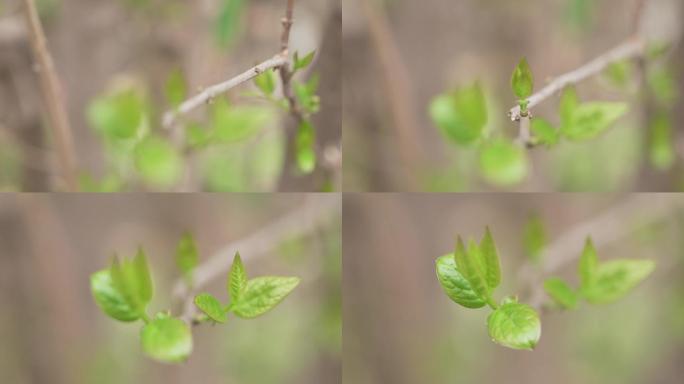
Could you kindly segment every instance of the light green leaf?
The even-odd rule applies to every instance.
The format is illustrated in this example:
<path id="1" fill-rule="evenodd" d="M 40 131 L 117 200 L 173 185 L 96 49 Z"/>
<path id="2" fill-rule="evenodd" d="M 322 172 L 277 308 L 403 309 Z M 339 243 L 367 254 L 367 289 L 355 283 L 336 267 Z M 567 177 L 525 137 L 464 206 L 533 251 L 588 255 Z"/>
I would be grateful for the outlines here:
<path id="1" fill-rule="evenodd" d="M 530 69 L 526 59 L 522 58 L 514 71 L 511 80 L 511 84 L 513 91 L 517 98 L 521 100 L 528 98 L 532 94 L 533 86 L 533 76 Z"/>
<path id="2" fill-rule="evenodd" d="M 437 96 L 430 104 L 429 109 L 429 115 L 433 121 L 446 137 L 458 144 L 467 145 L 473 143 L 482 136 L 483 131 L 488 119 L 487 113 L 486 100 L 480 84 L 476 82 L 472 86 L 460 88 L 450 93 Z"/>
<path id="3" fill-rule="evenodd" d="M 449 254 L 439 257 L 436 261 L 436 271 L 439 282 L 447 296 L 457 303 L 467 308 L 479 308 L 485 306 L 486 302 L 474 291 L 466 278 L 458 271 L 453 254 Z"/>
<path id="4" fill-rule="evenodd" d="M 576 90 L 573 86 L 568 86 L 563 89 L 561 96 L 559 110 L 561 125 L 560 131 L 562 131 L 568 128 L 562 128 L 569 126 L 572 122 L 572 118 L 575 111 L 580 103 Z"/>
<path id="5" fill-rule="evenodd" d="M 527 175 L 528 169 L 528 161 L 526 153 L 522 148 L 509 141 L 502 139 L 493 139 L 483 145 L 480 153 L 479 160 L 480 169 L 484 178 L 489 182 L 493 184 L 503 186 L 515 184 L 522 182 Z"/>
<path id="6" fill-rule="evenodd" d="M 167 79 L 165 86 L 165 93 L 167 101 L 173 108 L 176 108 L 184 101 L 187 96 L 187 88 L 185 80 L 182 72 L 179 68 L 175 70 L 173 70 Z"/>
<path id="7" fill-rule="evenodd" d="M 258 277 L 247 281 L 244 291 L 239 297 L 238 301 L 233 303 L 231 309 L 238 316 L 244 318 L 253 318 L 263 314 L 273 308 L 283 300 L 299 283 L 300 279 L 296 277 L 286 277 L 267 276 L 263 277 Z"/>
<path id="8" fill-rule="evenodd" d="M 315 50 L 309 53 L 302 58 L 300 59 L 297 52 L 295 52 L 294 57 L 294 66 L 293 71 L 297 71 L 301 69 L 305 68 L 311 63 L 313 59 L 315 54 Z"/>
<path id="9" fill-rule="evenodd" d="M 294 82 L 294 92 L 300 105 L 306 113 L 312 114 L 317 113 L 320 108 L 320 98 L 316 94 L 319 79 L 318 75 L 313 75 L 307 83 Z"/>
<path id="10" fill-rule="evenodd" d="M 141 246 L 133 260 L 133 269 L 136 277 L 134 279 L 137 287 L 138 295 L 143 302 L 149 303 L 153 295 L 153 289 L 152 282 L 146 255 Z"/>
<path id="11" fill-rule="evenodd" d="M 598 266 L 598 257 L 592 241 L 590 237 L 586 238 L 585 246 L 579 260 L 578 271 L 580 278 L 580 289 L 590 286 L 595 279 Z"/>
<path id="12" fill-rule="evenodd" d="M 273 94 L 276 84 L 276 76 L 273 70 L 267 70 L 254 78 L 254 83 L 264 94 L 269 96 Z"/>
<path id="13" fill-rule="evenodd" d="M 219 300 L 212 295 L 207 293 L 203 293 L 198 295 L 194 298 L 194 302 L 197 307 L 208 316 L 213 320 L 219 323 L 225 323 L 227 319 L 226 311 L 223 308 Z"/>
<path id="14" fill-rule="evenodd" d="M 514 302 L 510 302 L 500 306 L 489 315 L 487 321 L 489 334 L 493 341 L 504 346 L 515 349 L 531 350 L 535 348 L 541 336 L 541 323 L 537 312 L 531 307 L 524 304 Z"/>
<path id="15" fill-rule="evenodd" d="M 297 164 L 300 171 L 305 174 L 311 173 L 315 169 L 317 157 L 314 146 L 315 146 L 315 132 L 312 124 L 308 121 L 303 121 L 298 128 L 297 134 L 295 142 Z"/>
<path id="16" fill-rule="evenodd" d="M 573 112 L 570 124 L 561 127 L 561 133 L 569 139 L 577 141 L 590 139 L 595 137 L 604 131 L 608 128 L 627 112 L 628 107 L 626 103 L 612 102 L 592 102 L 579 105 Z"/>
<path id="17" fill-rule="evenodd" d="M 186 142 L 188 146 L 194 149 L 200 149 L 206 147 L 211 141 L 211 132 L 206 129 L 205 127 L 198 123 L 194 122 L 190 122 L 186 124 L 185 132 L 186 134 Z"/>
<path id="18" fill-rule="evenodd" d="M 189 279 L 192 275 L 192 273 L 198 263 L 198 254 L 195 242 L 193 236 L 189 233 L 184 233 L 179 242 L 176 249 L 176 261 L 177 265 L 185 277 Z"/>
<path id="19" fill-rule="evenodd" d="M 114 257 L 110 269 L 110 273 L 113 286 L 122 296 L 126 301 L 130 307 L 135 309 L 140 317 L 144 317 L 145 310 L 147 305 L 151 299 L 153 291 L 151 278 L 144 253 L 141 248 L 133 260 L 123 260 L 119 261 L 118 257 Z"/>
<path id="20" fill-rule="evenodd" d="M 469 243 L 467 251 L 460 235 L 457 239 L 454 255 L 454 257 L 457 268 L 469 283 L 475 293 L 484 301 L 490 301 L 490 293 L 487 285 L 485 272 L 481 260 L 478 247 L 474 242 Z"/>
<path id="21" fill-rule="evenodd" d="M 182 169 L 182 161 L 180 156 L 176 149 L 166 139 L 156 136 L 148 136 L 136 146 L 134 153 L 136 167 L 143 180 L 151 185 L 158 187 L 170 187 L 178 181 L 181 175 Z"/>
<path id="22" fill-rule="evenodd" d="M 669 105 L 676 101 L 678 96 L 677 87 L 678 83 L 674 76 L 671 69 L 665 66 L 656 67 L 648 72 L 647 77 L 647 82 L 651 91 L 655 96 L 658 101 L 666 105 Z"/>
<path id="23" fill-rule="evenodd" d="M 263 107 L 249 106 L 230 106 L 224 98 L 219 98 L 215 102 L 212 108 L 213 136 L 216 141 L 228 143 L 240 141 L 250 137 L 256 133 L 272 121 L 274 116 L 271 110 Z"/>
<path id="24" fill-rule="evenodd" d="M 234 256 L 233 262 L 229 274 L 228 279 L 227 290 L 230 297 L 233 302 L 237 301 L 244 290 L 246 286 L 247 280 L 247 275 L 239 253 L 238 251 Z"/>
<path id="25" fill-rule="evenodd" d="M 241 28 L 241 24 L 240 19 L 245 11 L 245 0 L 221 0 L 219 6 L 218 15 L 215 26 L 215 35 L 217 40 L 221 47 L 228 47 L 234 40 Z"/>
<path id="26" fill-rule="evenodd" d="M 651 164 L 657 169 L 663 171 L 671 168 L 675 161 L 676 157 L 672 133 L 672 125 L 669 117 L 665 114 L 660 114 L 651 121 L 649 129 L 650 136 L 649 149 L 649 156 Z"/>
<path id="27" fill-rule="evenodd" d="M 591 284 L 582 288 L 582 294 L 587 301 L 593 304 L 601 304 L 613 302 L 625 295 L 649 275 L 655 269 L 655 263 L 651 260 L 639 260 L 617 259 L 601 264 L 596 271 L 594 279 Z"/>
<path id="28" fill-rule="evenodd" d="M 126 89 L 110 95 L 99 97 L 92 101 L 88 107 L 87 112 L 87 117 L 90 124 L 107 138 L 115 140 L 130 139 L 136 136 L 143 125 L 147 110 L 147 106 L 145 101 L 138 90 L 134 89 Z"/>
<path id="29" fill-rule="evenodd" d="M 544 283 L 544 288 L 547 293 L 557 304 L 566 309 L 572 309 L 576 308 L 578 300 L 577 293 L 563 280 L 559 278 L 554 277 L 547 279 Z"/>
<path id="30" fill-rule="evenodd" d="M 488 289 L 491 293 L 497 287 L 499 286 L 501 280 L 500 263 L 497 249 L 490 231 L 489 227 L 486 227 L 485 233 L 479 245 L 480 254 L 484 267 Z"/>
<path id="31" fill-rule="evenodd" d="M 559 131 L 555 128 L 546 120 L 539 118 L 535 118 L 531 120 L 531 124 L 530 128 L 536 143 L 542 144 L 550 147 L 558 143 L 559 139 Z"/>
<path id="32" fill-rule="evenodd" d="M 615 86 L 619 88 L 624 88 L 632 76 L 632 68 L 630 60 L 620 60 L 622 61 L 613 62 L 605 69 L 604 74 L 610 83 Z"/>
<path id="33" fill-rule="evenodd" d="M 106 314 L 115 319 L 125 322 L 130 322 L 140 319 L 140 314 L 129 302 L 120 291 L 115 288 L 111 278 L 110 270 L 101 270 L 91 275 L 90 280 L 91 292 L 96 303 Z"/>
<path id="34" fill-rule="evenodd" d="M 539 216 L 533 214 L 525 224 L 523 238 L 525 253 L 535 262 L 539 262 L 541 258 L 542 252 L 547 243 L 547 236 L 542 222 Z"/>
<path id="35" fill-rule="evenodd" d="M 143 349 L 147 355 L 161 362 L 176 363 L 186 360 L 192 351 L 193 345 L 191 332 L 187 325 L 180 319 L 163 316 L 158 316 L 142 328 L 141 335 L 141 342 Z"/>

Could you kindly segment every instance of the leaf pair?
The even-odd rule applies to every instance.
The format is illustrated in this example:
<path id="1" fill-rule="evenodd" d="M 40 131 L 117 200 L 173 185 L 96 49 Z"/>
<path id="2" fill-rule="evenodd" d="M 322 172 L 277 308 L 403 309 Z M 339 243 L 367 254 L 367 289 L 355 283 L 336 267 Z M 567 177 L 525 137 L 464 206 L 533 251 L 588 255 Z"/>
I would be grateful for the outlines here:
<path id="1" fill-rule="evenodd" d="M 579 299 L 583 299 L 592 304 L 601 304 L 613 302 L 624 296 L 649 275 L 655 269 L 655 264 L 652 260 L 634 259 L 616 259 L 603 263 L 599 263 L 596 251 L 590 238 L 588 238 L 579 261 L 578 270 L 580 281 L 580 287 L 576 290 L 559 278 L 551 278 L 545 281 L 544 288 L 554 302 L 563 308 L 572 309 L 576 307 Z"/>
<path id="2" fill-rule="evenodd" d="M 527 98 L 532 95 L 534 84 L 533 76 L 527 61 L 525 58 L 522 58 L 514 70 L 511 79 L 511 86 L 515 95 L 519 99 L 519 103 L 521 108 L 521 112 L 525 115 L 527 110 Z"/>
<path id="3" fill-rule="evenodd" d="M 223 323 L 227 320 L 227 312 L 232 312 L 239 317 L 246 318 L 253 318 L 263 314 L 275 307 L 299 284 L 300 279 L 296 277 L 267 276 L 248 279 L 245 269 L 239 254 L 236 252 L 228 277 L 226 286 L 230 299 L 230 305 L 224 305 L 213 295 L 206 293 L 196 296 L 194 302 L 199 309 L 213 321 Z"/>

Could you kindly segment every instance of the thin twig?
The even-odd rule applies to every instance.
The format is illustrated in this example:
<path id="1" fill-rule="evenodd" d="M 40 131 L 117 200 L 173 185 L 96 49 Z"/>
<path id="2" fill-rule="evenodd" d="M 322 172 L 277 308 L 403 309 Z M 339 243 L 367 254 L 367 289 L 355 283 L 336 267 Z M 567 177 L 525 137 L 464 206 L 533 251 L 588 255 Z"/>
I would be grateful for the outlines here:
<path id="1" fill-rule="evenodd" d="M 197 107 L 203 104 L 208 103 L 217 96 L 247 81 L 268 70 L 280 67 L 287 63 L 287 58 L 281 55 L 277 55 L 269 59 L 226 81 L 208 87 L 195 96 L 181 103 L 177 109 L 168 111 L 164 114 L 162 125 L 167 129 L 173 126 L 174 122 L 179 116 L 187 113 Z"/>
<path id="2" fill-rule="evenodd" d="M 632 234 L 638 229 L 654 224 L 676 213 L 679 209 L 684 208 L 684 200 L 668 196 L 637 195 L 628 198 L 602 212 L 596 216 L 573 227 L 554 241 L 543 251 L 542 258 L 544 264 L 540 273 L 529 267 L 521 269 L 519 273 L 519 281 L 526 283 L 529 294 L 528 303 L 534 307 L 541 308 L 545 300 L 545 295 L 541 278 L 556 272 L 571 263 L 579 257 L 587 237 L 591 236 L 593 243 L 597 249 L 616 242 Z"/>
<path id="3" fill-rule="evenodd" d="M 24 0 L 25 15 L 29 30 L 32 49 L 35 57 L 44 99 L 48 112 L 50 120 L 49 124 L 56 142 L 59 161 L 62 168 L 62 173 L 68 190 L 74 191 L 78 189 L 76 158 L 73 146 L 72 134 L 64 102 L 60 91 L 59 80 L 52 58 L 48 50 L 45 35 L 33 0 Z"/>
<path id="4" fill-rule="evenodd" d="M 284 240 L 309 233 L 331 218 L 339 215 L 341 211 L 341 203 L 339 197 L 330 195 L 309 198 L 303 205 L 254 233 L 233 243 L 227 245 L 221 249 L 195 269 L 192 277 L 193 285 L 191 290 L 183 278 L 174 283 L 173 296 L 183 301 L 183 313 L 180 317 L 187 322 L 191 323 L 197 312 L 193 302 L 192 292 L 203 287 L 216 278 L 224 276 L 231 265 L 235 253 L 239 251 L 244 261 L 254 260 L 271 252 Z"/>
<path id="5" fill-rule="evenodd" d="M 287 62 L 279 67 L 279 72 L 282 84 L 282 89 L 283 95 L 288 102 L 290 113 L 298 125 L 302 124 L 305 120 L 304 114 L 302 112 L 292 91 L 291 82 L 293 73 L 288 63 Z M 294 4 L 294 0 L 287 0 L 285 15 L 282 20 L 281 47 L 281 51 L 280 55 L 286 59 L 289 55 L 289 39 L 291 28 L 293 24 Z"/>
<path id="6" fill-rule="evenodd" d="M 567 86 L 576 84 L 586 79 L 599 73 L 611 64 L 623 60 L 639 57 L 643 55 L 645 51 L 645 43 L 641 38 L 635 37 L 629 39 L 616 47 L 600 56 L 583 66 L 560 76 L 555 79 L 546 86 L 528 98 L 528 109 L 534 107 L 551 96 L 560 91 Z M 519 121 L 521 117 L 521 109 L 519 105 L 510 109 L 509 114 L 512 121 Z"/>

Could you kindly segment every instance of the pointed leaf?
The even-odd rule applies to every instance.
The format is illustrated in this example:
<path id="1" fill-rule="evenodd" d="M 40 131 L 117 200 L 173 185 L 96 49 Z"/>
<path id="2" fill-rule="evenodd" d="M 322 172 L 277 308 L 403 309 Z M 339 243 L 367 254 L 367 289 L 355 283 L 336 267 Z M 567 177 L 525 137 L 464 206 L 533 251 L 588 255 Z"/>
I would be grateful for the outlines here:
<path id="1" fill-rule="evenodd" d="M 245 318 L 252 318 L 263 314 L 273 308 L 283 300 L 299 283 L 300 279 L 296 277 L 286 277 L 266 276 L 248 280 L 244 290 L 239 297 L 238 301 L 232 304 L 232 310 L 237 316 Z"/>
<path id="2" fill-rule="evenodd" d="M 198 263 L 198 254 L 195 242 L 193 236 L 189 233 L 184 233 L 179 242 L 176 249 L 176 262 L 179 268 L 185 277 L 189 278 Z"/>
<path id="3" fill-rule="evenodd" d="M 311 63 L 313 59 L 315 54 L 315 50 L 309 53 L 302 58 L 301 59 L 299 58 L 297 53 L 295 51 L 294 63 L 294 67 L 293 69 L 295 72 L 301 69 L 305 68 Z"/>
<path id="4" fill-rule="evenodd" d="M 140 316 L 137 310 L 131 306 L 122 294 L 115 288 L 110 275 L 110 270 L 101 270 L 91 275 L 90 280 L 91 292 L 96 303 L 100 308 L 104 312 L 111 317 L 119 321 L 128 322 L 138 320 Z"/>
<path id="5" fill-rule="evenodd" d="M 153 287 L 148 265 L 146 256 L 142 248 L 140 247 L 133 261 L 135 277 L 134 280 L 137 291 L 137 295 L 144 304 L 149 303 L 153 295 Z"/>
<path id="6" fill-rule="evenodd" d="M 531 124 L 530 128 L 536 143 L 546 145 L 548 148 L 558 143 L 559 139 L 559 131 L 555 128 L 546 120 L 539 118 L 535 118 L 531 120 Z"/>
<path id="7" fill-rule="evenodd" d="M 511 85 L 514 93 L 518 99 L 525 99 L 529 97 L 532 93 L 533 87 L 533 77 L 530 69 L 526 59 L 522 58 L 518 65 L 514 70 L 511 80 Z"/>
<path id="8" fill-rule="evenodd" d="M 560 108 L 561 131 L 565 129 L 564 127 L 569 126 L 572 122 L 572 117 L 574 113 L 579 104 L 578 94 L 577 96 L 576 89 L 572 86 L 568 86 L 563 89 L 561 96 L 560 105 L 559 110 Z"/>
<path id="9" fill-rule="evenodd" d="M 182 72 L 179 68 L 173 71 L 172 71 L 167 80 L 165 86 L 165 92 L 167 101 L 173 108 L 177 108 L 184 100 L 187 96 L 187 88 L 185 80 Z"/>
<path id="10" fill-rule="evenodd" d="M 186 360 L 192 351 L 192 336 L 189 328 L 182 320 L 175 318 L 162 316 L 154 319 L 143 327 L 141 334 L 141 342 L 143 349 L 147 355 L 161 362 L 176 363 Z"/>
<path id="11" fill-rule="evenodd" d="M 544 288 L 547 293 L 557 304 L 566 309 L 574 309 L 577 305 L 578 297 L 576 292 L 562 279 L 553 277 L 548 279 L 544 283 Z"/>
<path id="12" fill-rule="evenodd" d="M 642 281 L 651 274 L 655 267 L 655 263 L 651 260 L 613 260 L 600 265 L 595 273 L 595 278 L 589 286 L 585 287 L 581 292 L 587 301 L 593 304 L 601 304 L 613 302 L 626 294 Z"/>
<path id="13" fill-rule="evenodd" d="M 591 238 L 588 237 L 585 242 L 585 246 L 580 257 L 578 271 L 580 278 L 580 289 L 590 286 L 595 278 L 596 272 L 598 268 L 598 257 Z"/>
<path id="14" fill-rule="evenodd" d="M 539 262 L 541 258 L 542 252 L 547 242 L 547 236 L 542 222 L 538 215 L 533 215 L 527 222 L 524 229 L 524 246 L 526 254 L 535 262 Z"/>
<path id="15" fill-rule="evenodd" d="M 485 273 L 482 267 L 480 259 L 478 247 L 474 242 L 471 242 L 468 249 L 466 249 L 460 235 L 457 240 L 454 257 L 457 268 L 469 283 L 475 293 L 483 300 L 488 301 L 490 296 L 486 281 Z"/>
<path id="16" fill-rule="evenodd" d="M 502 305 L 490 314 L 487 320 L 489 334 L 493 341 L 499 344 L 510 348 L 517 349 L 532 350 L 537 344 L 541 335 L 541 323 L 537 312 L 531 307 L 525 304 L 510 302 Z"/>
<path id="17" fill-rule="evenodd" d="M 485 233 L 479 245 L 480 254 L 482 259 L 486 277 L 486 280 L 489 292 L 493 292 L 494 289 L 499 286 L 501 280 L 500 263 L 497 249 L 490 231 L 489 227 L 486 227 Z"/>
<path id="18" fill-rule="evenodd" d="M 220 323 L 224 323 L 227 319 L 226 312 L 223 308 L 219 300 L 212 295 L 207 293 L 203 293 L 198 295 L 194 298 L 194 302 L 197 307 L 208 316 L 213 320 Z"/>
<path id="19" fill-rule="evenodd" d="M 315 169 L 317 157 L 314 146 L 315 146 L 315 132 L 312 124 L 308 121 L 304 121 L 299 125 L 295 141 L 297 165 L 300 171 L 305 174 L 309 174 Z"/>
<path id="20" fill-rule="evenodd" d="M 267 70 L 254 78 L 254 83 L 264 94 L 269 96 L 273 94 L 276 84 L 275 73 L 271 70 Z"/>
<path id="21" fill-rule="evenodd" d="M 672 124 L 668 115 L 664 114 L 660 114 L 651 121 L 649 128 L 650 137 L 649 148 L 649 156 L 651 164 L 657 169 L 663 171 L 672 167 L 676 159 L 675 145 L 673 139 L 672 128 Z"/>
<path id="22" fill-rule="evenodd" d="M 458 271 L 454 258 L 454 254 L 440 256 L 436 261 L 436 271 L 439 282 L 447 296 L 457 303 L 467 308 L 481 308 L 487 304 L 477 293 L 475 293 L 467 279 Z"/>
<path id="23" fill-rule="evenodd" d="M 228 284 L 227 288 L 229 296 L 233 302 L 237 301 L 244 290 L 247 282 L 247 275 L 239 253 L 240 252 L 236 252 L 229 274 L 228 279 Z"/>
<path id="24" fill-rule="evenodd" d="M 560 132 L 569 139 L 577 141 L 590 139 L 595 137 L 607 129 L 621 117 L 626 113 L 628 108 L 626 103 L 610 102 L 592 102 L 579 105 L 574 111 L 569 124 L 562 127 Z"/>

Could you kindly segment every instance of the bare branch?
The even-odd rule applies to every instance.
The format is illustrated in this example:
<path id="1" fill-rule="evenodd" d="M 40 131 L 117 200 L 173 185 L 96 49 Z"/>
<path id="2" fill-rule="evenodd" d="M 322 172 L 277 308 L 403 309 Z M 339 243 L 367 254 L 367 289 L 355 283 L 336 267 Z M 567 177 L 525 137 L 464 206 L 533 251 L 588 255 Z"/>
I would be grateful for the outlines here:
<path id="1" fill-rule="evenodd" d="M 235 253 L 239 251 L 244 261 L 254 260 L 271 252 L 286 239 L 309 233 L 331 218 L 339 215 L 341 211 L 341 203 L 339 197 L 331 195 L 327 196 L 313 196 L 300 207 L 247 237 L 225 246 L 196 268 L 192 278 L 194 290 L 204 287 L 215 278 L 224 276 L 230 267 Z M 181 318 L 187 322 L 191 322 L 196 313 L 191 292 L 184 279 L 180 279 L 175 283 L 173 291 L 174 297 L 183 300 L 183 313 Z"/>
<path id="2" fill-rule="evenodd" d="M 74 150 L 72 134 L 64 102 L 60 90 L 59 79 L 51 56 L 48 50 L 45 35 L 33 0 L 24 0 L 25 15 L 28 26 L 32 49 L 35 57 L 45 103 L 48 110 L 49 120 L 49 125 L 52 130 L 57 147 L 58 156 L 62 169 L 62 173 L 68 190 L 74 191 L 78 189 L 76 158 Z"/>
<path id="3" fill-rule="evenodd" d="M 611 64 L 622 60 L 634 58 L 642 56 L 645 51 L 645 43 L 641 38 L 631 38 L 609 51 L 581 67 L 560 76 L 555 79 L 539 91 L 534 94 L 527 99 L 529 109 L 537 105 L 569 85 L 573 85 L 599 73 Z M 509 114 L 512 121 L 519 121 L 521 117 L 521 110 L 519 105 L 510 109 Z"/>
<path id="4" fill-rule="evenodd" d="M 293 74 L 288 64 L 286 63 L 279 68 L 282 85 L 282 92 L 289 105 L 290 113 L 298 125 L 304 122 L 305 118 L 292 91 L 291 82 Z M 289 39 L 291 28 L 293 24 L 294 0 L 287 0 L 287 5 L 285 15 L 282 20 L 281 49 L 280 56 L 287 58 L 289 55 Z"/>
<path id="5" fill-rule="evenodd" d="M 179 116 L 187 113 L 197 107 L 201 105 L 209 102 L 217 96 L 247 81 L 268 70 L 281 67 L 287 63 L 287 58 L 281 55 L 277 55 L 269 59 L 228 80 L 215 85 L 210 86 L 195 96 L 183 102 L 176 110 L 168 111 L 164 114 L 162 125 L 167 129 L 171 127 Z"/>

